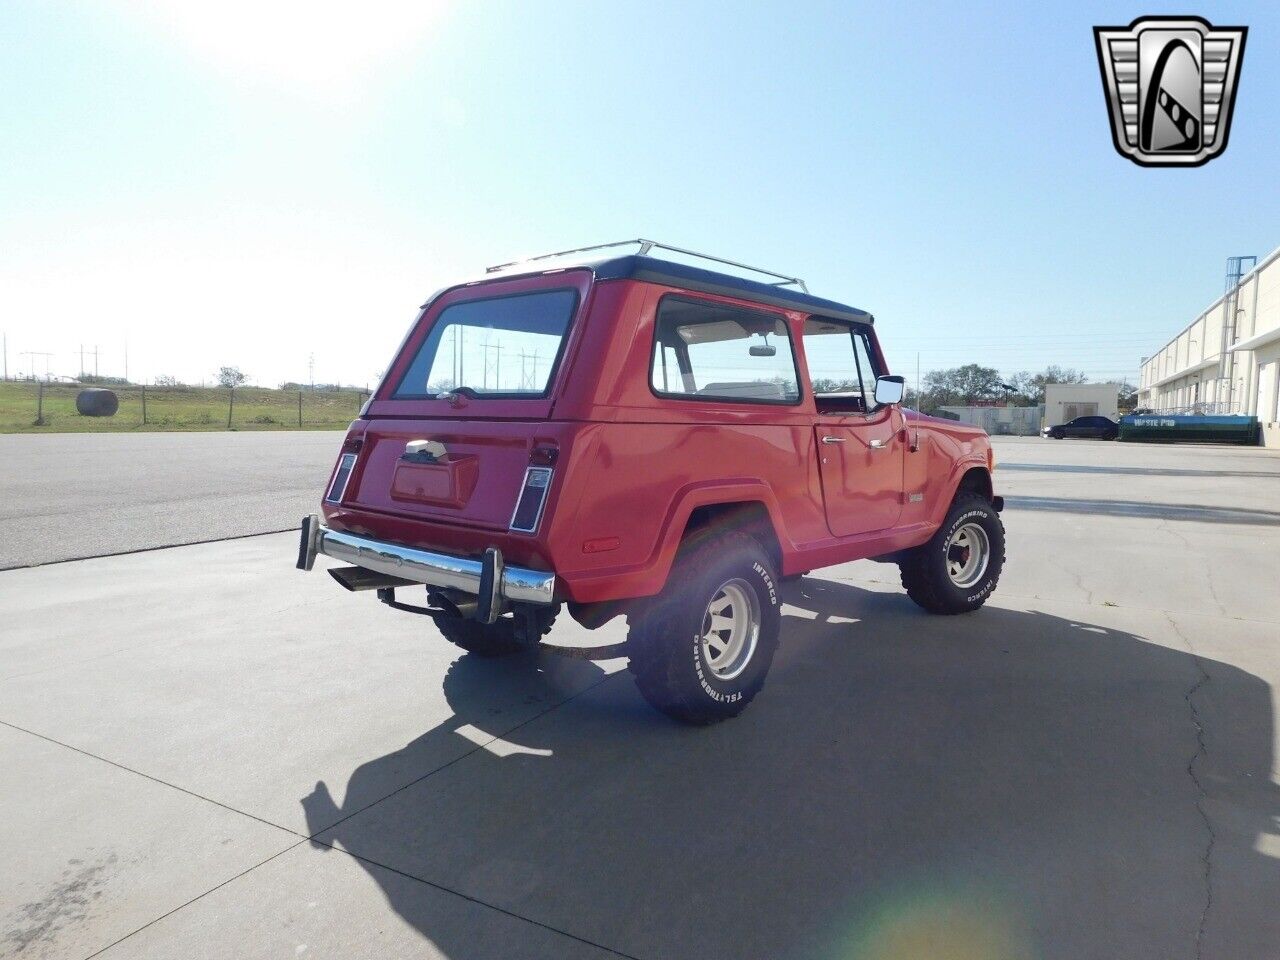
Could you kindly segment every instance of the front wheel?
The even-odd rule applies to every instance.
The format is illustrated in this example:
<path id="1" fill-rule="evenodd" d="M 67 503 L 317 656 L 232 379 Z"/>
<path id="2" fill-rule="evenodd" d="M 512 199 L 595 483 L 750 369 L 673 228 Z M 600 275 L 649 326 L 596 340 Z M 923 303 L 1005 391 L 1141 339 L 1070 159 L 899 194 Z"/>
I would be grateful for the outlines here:
<path id="1" fill-rule="evenodd" d="M 966 493 L 957 497 L 941 527 L 928 542 L 907 552 L 900 563 L 902 584 L 911 599 L 929 613 L 948 615 L 969 612 L 980 608 L 994 590 L 999 578 L 1005 557 L 1004 529 L 998 513 L 987 499 L 978 494 Z"/>
<path id="2" fill-rule="evenodd" d="M 629 666 L 641 693 L 656 709 L 681 722 L 704 725 L 738 715 L 761 689 L 777 647 L 780 627 L 778 580 L 770 558 L 757 541 L 745 535 L 735 534 L 683 545 L 669 574 L 667 591 L 632 614 L 628 644 Z"/>

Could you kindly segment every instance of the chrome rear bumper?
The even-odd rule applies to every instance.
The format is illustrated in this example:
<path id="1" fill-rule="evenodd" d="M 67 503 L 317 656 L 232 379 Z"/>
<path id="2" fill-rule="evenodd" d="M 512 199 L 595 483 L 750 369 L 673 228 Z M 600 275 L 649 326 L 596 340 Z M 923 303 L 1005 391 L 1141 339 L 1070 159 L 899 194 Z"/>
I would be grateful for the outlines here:
<path id="1" fill-rule="evenodd" d="M 452 589 L 481 597 L 492 590 L 499 597 L 508 601 L 548 605 L 554 602 L 555 573 L 505 565 L 498 550 L 489 550 L 485 561 L 453 556 L 359 536 L 325 527 L 317 516 L 313 515 L 303 519 L 297 567 L 310 571 L 317 555 L 321 554 L 385 575 L 444 589 Z"/>

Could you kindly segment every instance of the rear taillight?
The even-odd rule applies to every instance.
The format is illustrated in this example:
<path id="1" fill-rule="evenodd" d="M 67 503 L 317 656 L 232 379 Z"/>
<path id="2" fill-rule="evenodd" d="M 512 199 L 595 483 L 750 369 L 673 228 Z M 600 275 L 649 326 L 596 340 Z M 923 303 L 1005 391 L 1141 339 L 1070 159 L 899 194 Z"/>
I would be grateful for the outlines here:
<path id="1" fill-rule="evenodd" d="M 510 530 L 525 533 L 533 533 L 537 528 L 546 500 L 553 471 L 550 467 L 532 466 L 527 468 L 519 498 L 510 523 Z"/>
<path id="2" fill-rule="evenodd" d="M 340 503 L 344 497 L 346 488 L 356 461 L 357 455 L 353 453 L 346 453 L 341 456 L 329 490 L 325 498 L 326 502 L 335 503 Z"/>

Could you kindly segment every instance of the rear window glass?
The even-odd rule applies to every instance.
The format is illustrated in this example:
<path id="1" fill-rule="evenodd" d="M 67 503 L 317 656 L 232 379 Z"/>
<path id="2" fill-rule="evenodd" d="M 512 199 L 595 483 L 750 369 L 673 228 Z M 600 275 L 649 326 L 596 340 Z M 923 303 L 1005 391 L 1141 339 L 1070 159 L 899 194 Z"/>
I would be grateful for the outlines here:
<path id="1" fill-rule="evenodd" d="M 787 324 L 777 315 L 669 296 L 660 302 L 656 327 L 656 337 L 651 374 L 652 387 L 657 394 L 704 400 L 790 404 L 799 402 L 798 381 Z"/>
<path id="2" fill-rule="evenodd" d="M 559 359 L 577 300 L 577 292 L 569 288 L 487 299 L 467 301 L 447 306 L 439 315 L 392 396 L 397 399 L 433 396 L 458 390 L 472 396 L 544 397 Z"/>

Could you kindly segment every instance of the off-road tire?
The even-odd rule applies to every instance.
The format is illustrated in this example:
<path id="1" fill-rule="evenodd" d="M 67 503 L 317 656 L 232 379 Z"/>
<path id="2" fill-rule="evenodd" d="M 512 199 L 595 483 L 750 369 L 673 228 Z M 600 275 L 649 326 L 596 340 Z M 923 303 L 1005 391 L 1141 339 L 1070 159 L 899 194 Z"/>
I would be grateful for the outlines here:
<path id="1" fill-rule="evenodd" d="M 1005 560 L 1005 535 L 1000 516 L 986 498 L 976 493 L 961 493 L 954 501 L 942 525 L 928 542 L 905 553 L 899 564 L 902 584 L 908 595 L 914 602 L 929 613 L 947 615 L 971 612 L 982 606 L 996 587 Z M 957 586 L 948 573 L 948 551 L 954 534 L 968 524 L 977 524 L 986 535 L 989 547 L 987 567 L 980 579 L 967 586 Z"/>
<path id="2" fill-rule="evenodd" d="M 514 616 L 504 616 L 492 624 L 485 625 L 474 620 L 440 616 L 435 619 L 436 626 L 447 640 L 467 651 L 481 657 L 497 657 L 511 655 L 531 648 L 548 632 L 555 617 L 551 614 L 543 620 L 540 636 L 526 639 L 524 624 Z"/>
<path id="3" fill-rule="evenodd" d="M 665 591 L 652 601 L 638 605 L 629 616 L 630 628 L 627 643 L 629 668 L 642 695 L 653 706 L 679 722 L 706 725 L 738 715 L 761 690 L 778 644 L 780 625 L 779 579 L 766 550 L 753 538 L 741 533 L 690 541 L 681 547 L 670 572 Z M 702 640 L 709 605 L 722 587 L 732 583 L 738 591 L 752 591 L 759 617 L 754 645 L 734 677 L 722 680 L 711 668 Z"/>

